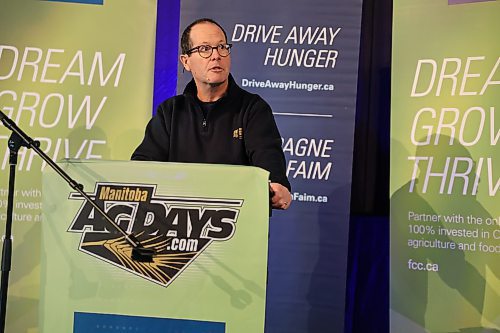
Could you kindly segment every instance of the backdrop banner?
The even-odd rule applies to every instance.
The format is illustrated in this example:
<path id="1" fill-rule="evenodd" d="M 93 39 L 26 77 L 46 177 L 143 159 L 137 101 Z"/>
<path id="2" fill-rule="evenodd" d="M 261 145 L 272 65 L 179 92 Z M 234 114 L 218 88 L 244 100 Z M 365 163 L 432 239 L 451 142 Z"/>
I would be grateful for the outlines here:
<path id="1" fill-rule="evenodd" d="M 311 332 L 343 332 L 350 189 L 361 13 L 362 1 L 330 0 L 317 0 L 310 2 L 291 0 L 264 1 L 220 0 L 205 2 L 187 0 L 181 2 L 180 33 L 191 22 L 200 17 L 214 18 L 226 29 L 229 43 L 233 43 L 232 55 L 232 73 L 236 81 L 242 88 L 260 95 L 271 105 L 281 133 L 287 161 L 287 173 L 292 183 L 294 203 L 287 212 L 274 211 L 270 226 L 270 246 L 266 328 L 268 332 L 278 333 Z M 182 71 L 179 65 L 178 94 L 182 92 L 191 75 Z"/>
<path id="2" fill-rule="evenodd" d="M 53 171 L 44 172 L 43 183 L 44 222 L 42 229 L 41 313 L 40 324 L 42 333 L 63 332 L 85 333 L 126 332 L 172 333 L 264 333 L 264 321 L 267 267 L 267 242 L 269 213 L 268 192 L 268 172 L 254 167 L 127 161 L 100 162 L 96 161 L 76 162 L 60 164 L 72 177 L 83 180 L 86 193 L 126 232 L 135 236 L 143 246 L 157 251 L 152 263 L 142 263 L 131 259 L 131 249 L 122 235 L 104 221 L 101 215 Z"/>
<path id="3" fill-rule="evenodd" d="M 392 69 L 391 196 L 391 333 L 410 332 L 500 332 L 500 237 L 499 173 L 500 152 L 496 145 L 500 137 L 498 112 L 500 91 L 500 45 L 497 41 L 500 28 L 500 1 L 396 0 L 394 5 L 393 60 Z"/>
<path id="4" fill-rule="evenodd" d="M 156 15 L 156 0 L 55 1 L 45 0 L 0 0 L 0 108 L 30 136 L 40 141 L 42 151 L 55 160 L 67 158 L 92 159 L 129 159 L 132 151 L 142 137 L 144 128 L 149 116 L 146 111 L 151 109 Z M 13 220 L 13 266 L 10 277 L 7 319 L 7 332 L 36 332 L 37 322 L 39 287 L 40 222 L 42 209 L 41 170 L 48 168 L 32 151 L 21 148 L 19 154 Z M 6 209 L 9 168 L 9 151 L 6 144 L 11 133 L 1 124 L 0 133 L 0 219 L 2 230 L 6 219 Z"/>

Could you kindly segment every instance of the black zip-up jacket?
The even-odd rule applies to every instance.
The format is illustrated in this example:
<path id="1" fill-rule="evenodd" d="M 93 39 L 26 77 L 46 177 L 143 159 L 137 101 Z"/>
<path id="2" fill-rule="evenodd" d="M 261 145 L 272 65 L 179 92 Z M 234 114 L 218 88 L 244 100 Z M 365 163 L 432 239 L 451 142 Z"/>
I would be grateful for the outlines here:
<path id="1" fill-rule="evenodd" d="M 136 149 L 132 156 L 133 160 L 167 161 L 171 162 L 204 163 L 241 165 L 248 165 L 260 167 L 270 172 L 270 181 L 282 184 L 290 190 L 290 184 L 286 176 L 286 166 L 285 159 L 281 146 L 281 137 L 275 122 L 270 106 L 258 95 L 249 93 L 238 86 L 230 74 L 227 94 L 211 105 L 205 116 L 201 104 L 197 97 L 197 90 L 193 79 L 189 82 L 182 95 L 175 96 L 164 101 L 159 107 L 156 114 L 147 125 L 143 141 Z"/>

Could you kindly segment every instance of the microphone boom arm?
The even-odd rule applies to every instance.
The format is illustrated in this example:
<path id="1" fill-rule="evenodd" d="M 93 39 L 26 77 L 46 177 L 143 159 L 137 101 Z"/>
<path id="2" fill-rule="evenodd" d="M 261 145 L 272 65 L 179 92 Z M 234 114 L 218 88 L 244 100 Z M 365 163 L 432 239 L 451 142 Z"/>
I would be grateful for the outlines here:
<path id="1" fill-rule="evenodd" d="M 21 145 L 25 146 L 29 149 L 33 149 L 41 158 L 65 180 L 71 188 L 78 192 L 89 203 L 105 218 L 107 222 L 117 230 L 122 235 L 132 248 L 132 259 L 142 262 L 152 262 L 155 251 L 152 249 L 143 247 L 134 235 L 128 234 L 99 207 L 84 191 L 84 186 L 73 179 L 49 157 L 39 148 L 41 144 L 37 141 L 32 139 L 25 133 L 8 117 L 0 110 L 0 119 L 5 126 L 12 131 L 12 135 L 17 137 L 9 139 L 9 148 L 11 141 L 17 141 L 21 140 Z"/>

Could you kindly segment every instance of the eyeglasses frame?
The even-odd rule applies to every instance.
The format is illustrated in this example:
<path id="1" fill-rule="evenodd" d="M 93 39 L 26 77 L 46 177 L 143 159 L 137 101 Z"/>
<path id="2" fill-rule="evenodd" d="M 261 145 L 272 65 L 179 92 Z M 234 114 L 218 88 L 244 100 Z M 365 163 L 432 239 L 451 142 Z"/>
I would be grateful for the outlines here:
<path id="1" fill-rule="evenodd" d="M 226 57 L 230 55 L 231 53 L 231 49 L 233 45 L 232 43 L 227 43 L 223 44 L 219 44 L 216 46 L 212 46 L 207 44 L 203 44 L 192 48 L 187 51 L 186 54 L 188 56 L 197 51 L 201 58 L 207 59 L 211 57 L 213 53 L 213 52 L 215 48 L 221 57 Z M 211 48 L 211 54 L 206 57 L 203 56 L 200 52 L 200 47 L 204 47 L 202 46 L 207 46 Z M 219 47 L 222 46 L 226 46 L 228 50 L 228 54 L 226 55 L 221 55 L 219 51 Z"/>

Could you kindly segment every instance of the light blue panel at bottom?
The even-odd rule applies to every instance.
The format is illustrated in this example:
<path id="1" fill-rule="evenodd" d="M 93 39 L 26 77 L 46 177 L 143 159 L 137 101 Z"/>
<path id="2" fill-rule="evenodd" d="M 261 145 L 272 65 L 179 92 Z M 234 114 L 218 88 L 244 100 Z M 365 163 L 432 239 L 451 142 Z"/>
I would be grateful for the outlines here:
<path id="1" fill-rule="evenodd" d="M 105 0 L 43 0 L 43 1 L 62 2 L 76 3 L 87 4 L 99 5 L 103 5 L 104 1 Z"/>
<path id="2" fill-rule="evenodd" d="M 153 333 L 225 333 L 225 324 L 218 322 L 209 322 L 190 320 L 163 318 L 155 318 L 123 315 L 111 314 L 103 314 L 74 312 L 74 320 L 73 333 Z"/>

